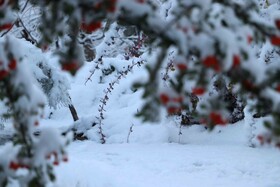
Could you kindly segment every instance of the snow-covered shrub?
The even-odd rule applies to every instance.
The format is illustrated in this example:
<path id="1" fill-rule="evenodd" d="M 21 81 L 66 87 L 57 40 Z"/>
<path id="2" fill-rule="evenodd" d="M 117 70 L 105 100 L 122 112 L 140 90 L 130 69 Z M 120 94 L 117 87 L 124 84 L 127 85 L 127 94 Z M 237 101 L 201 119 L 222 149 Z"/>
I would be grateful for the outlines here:
<path id="1" fill-rule="evenodd" d="M 0 82 L 1 94 L 1 98 L 10 109 L 10 114 L 13 119 L 13 123 L 15 130 L 13 139 L 13 143 L 6 144 L 4 147 L 4 152 L 1 152 L 0 168 L 1 172 L 0 177 L 0 183 L 2 187 L 14 180 L 18 181 L 21 186 L 43 186 L 55 179 L 53 172 L 52 166 L 57 164 L 61 161 L 67 158 L 64 149 L 66 142 L 57 131 L 49 130 L 42 131 L 40 137 L 35 137 L 36 128 L 43 113 L 43 109 L 46 99 L 44 95 L 36 85 L 33 77 L 28 67 L 28 62 L 24 57 L 24 53 L 18 49 L 24 48 L 24 46 L 11 36 L 1 39 L 0 51 L 1 57 L 1 68 L 0 72 L 1 76 Z M 47 160 L 48 155 L 50 155 L 51 161 Z"/>
<path id="2" fill-rule="evenodd" d="M 60 1 L 33 1 L 27 2 L 40 8 L 40 19 L 38 28 L 40 36 L 37 46 L 44 49 L 55 42 L 60 37 L 68 38 L 63 41 L 63 47 L 57 50 L 62 68 L 74 75 L 84 62 L 79 36 L 81 32 L 91 33 L 100 29 L 105 22 L 118 23 L 126 26 L 130 25 L 137 28 L 148 38 L 147 45 L 151 46 L 150 51 L 146 53 L 148 78 L 135 83 L 135 88 L 143 90 L 143 97 L 145 103 L 137 115 L 145 121 L 159 121 L 160 104 L 166 108 L 168 114 L 177 114 L 184 110 L 193 111 L 198 120 L 210 127 L 227 124 L 229 117 L 237 112 L 231 106 L 235 101 L 228 96 L 227 85 L 232 85 L 230 91 L 233 96 L 239 95 L 241 102 L 249 98 L 255 101 L 251 108 L 258 113 L 265 113 L 271 117 L 265 124 L 270 130 L 268 134 L 258 139 L 275 142 L 278 146 L 280 142 L 280 109 L 280 84 L 279 80 L 280 69 L 277 58 L 273 59 L 280 45 L 280 18 L 278 1 L 262 1 L 262 8 L 260 12 L 258 1 L 252 0 L 243 1 L 229 0 L 185 0 L 167 1 L 137 0 L 82 0 L 78 1 L 62 0 Z M 15 49 L 17 41 L 10 41 L 11 37 L 4 33 L 3 41 L 0 46 L 0 77 L 1 89 L 0 98 L 9 104 L 14 119 L 16 147 L 9 145 L 11 158 L 17 161 L 0 159 L 1 181 L 5 183 L 7 178 L 17 178 L 12 170 L 21 168 L 29 171 L 30 175 L 24 177 L 24 182 L 43 186 L 52 179 L 47 170 L 51 164 L 44 160 L 42 155 L 54 153 L 55 165 L 64 153 L 63 148 L 64 142 L 57 137 L 50 140 L 57 140 L 55 146 L 42 151 L 38 148 L 44 142 L 46 137 L 42 134 L 37 142 L 32 133 L 42 106 L 41 95 L 28 76 L 27 69 L 23 65 L 22 58 Z M 19 1 L 1 0 L 0 5 L 0 32 L 8 32 L 17 22 L 12 11 L 17 11 Z M 174 50 L 174 74 L 169 80 L 168 88 L 161 86 L 160 71 L 163 67 L 170 50 Z M 129 49 L 129 55 L 139 57 L 142 53 L 134 53 L 140 48 Z M 116 34 L 113 29 L 108 29 L 104 35 L 110 37 Z M 213 77 L 216 77 L 216 92 L 213 92 Z M 102 53 L 97 53 L 97 60 L 102 59 Z M 200 100 L 195 104 L 193 94 Z M 277 47 L 264 53 L 259 52 Z M 235 103 L 236 108 L 244 106 Z"/>
<path id="3" fill-rule="evenodd" d="M 44 77 L 39 78 L 38 76 L 37 80 L 40 84 L 45 94 L 47 95 L 48 99 L 49 106 L 55 108 L 55 109 L 61 105 L 64 106 L 69 107 L 67 106 L 71 104 L 71 102 L 68 90 L 70 89 L 70 85 L 66 77 L 62 76 L 55 68 L 50 66 L 48 63 L 44 62 L 38 62 L 37 65 L 42 71 L 44 75 Z"/>

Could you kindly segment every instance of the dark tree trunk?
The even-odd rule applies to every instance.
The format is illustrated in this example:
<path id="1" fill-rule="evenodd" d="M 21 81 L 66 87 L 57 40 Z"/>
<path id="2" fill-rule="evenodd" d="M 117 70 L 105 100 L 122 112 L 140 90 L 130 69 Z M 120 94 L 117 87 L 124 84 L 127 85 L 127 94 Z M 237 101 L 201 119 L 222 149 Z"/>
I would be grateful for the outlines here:
<path id="1" fill-rule="evenodd" d="M 69 106 L 68 106 L 72 116 L 73 120 L 75 121 L 79 120 L 79 118 L 75 108 L 71 103 Z"/>

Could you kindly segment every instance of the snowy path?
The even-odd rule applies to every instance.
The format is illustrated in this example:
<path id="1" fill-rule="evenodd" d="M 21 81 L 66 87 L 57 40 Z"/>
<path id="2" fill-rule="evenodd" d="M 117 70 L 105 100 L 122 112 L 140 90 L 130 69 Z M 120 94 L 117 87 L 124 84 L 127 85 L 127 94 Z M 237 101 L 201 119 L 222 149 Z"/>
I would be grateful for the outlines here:
<path id="1" fill-rule="evenodd" d="M 151 144 L 147 145 L 141 144 L 115 144 L 101 145 L 89 141 L 85 142 L 75 142 L 69 147 L 70 163 L 60 165 L 57 169 L 58 175 L 58 184 L 62 186 L 73 187 L 232 187 L 280 187 L 280 154 L 279 150 L 268 148 L 252 148 L 239 146 L 203 145 L 198 145 L 160 144 Z"/>

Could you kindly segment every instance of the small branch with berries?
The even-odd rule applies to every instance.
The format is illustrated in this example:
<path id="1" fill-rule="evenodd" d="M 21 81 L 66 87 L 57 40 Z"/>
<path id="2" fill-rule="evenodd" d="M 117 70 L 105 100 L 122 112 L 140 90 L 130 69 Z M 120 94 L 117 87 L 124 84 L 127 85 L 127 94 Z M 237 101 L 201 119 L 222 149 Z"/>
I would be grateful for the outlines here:
<path id="1" fill-rule="evenodd" d="M 142 54 L 139 51 L 143 45 L 146 40 L 147 40 L 147 36 L 146 36 L 142 34 L 142 37 L 141 36 L 140 32 L 139 34 L 138 32 L 138 37 L 137 42 L 133 45 L 135 46 L 130 47 L 128 51 L 128 53 L 126 57 L 128 60 L 130 56 L 131 57 L 138 57 Z"/>

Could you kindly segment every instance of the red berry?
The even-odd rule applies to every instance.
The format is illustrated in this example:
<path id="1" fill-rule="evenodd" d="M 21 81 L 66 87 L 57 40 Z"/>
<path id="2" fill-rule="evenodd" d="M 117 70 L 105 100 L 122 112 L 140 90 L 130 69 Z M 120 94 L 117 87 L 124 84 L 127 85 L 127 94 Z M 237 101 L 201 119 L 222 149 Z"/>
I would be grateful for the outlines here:
<path id="1" fill-rule="evenodd" d="M 28 165 L 24 164 L 20 164 L 19 167 L 22 168 L 29 169 L 30 167 Z"/>
<path id="2" fill-rule="evenodd" d="M 278 20 L 275 20 L 275 24 L 278 29 L 280 29 L 280 19 L 276 19 Z"/>
<path id="3" fill-rule="evenodd" d="M 107 8 L 108 12 L 115 12 L 116 8 L 115 6 L 110 6 Z"/>
<path id="4" fill-rule="evenodd" d="M 58 166 L 59 164 L 59 162 L 57 160 L 53 162 L 53 165 Z"/>
<path id="5" fill-rule="evenodd" d="M 0 70 L 0 80 L 4 79 L 5 78 L 9 75 L 9 72 L 6 70 Z"/>
<path id="6" fill-rule="evenodd" d="M 192 90 L 192 94 L 199 96 L 199 95 L 203 95 L 205 93 L 205 89 L 200 87 L 196 87 L 198 88 L 193 88 Z"/>
<path id="7" fill-rule="evenodd" d="M 62 162 L 68 162 L 68 157 L 67 156 L 63 156 L 62 160 L 64 161 Z"/>
<path id="8" fill-rule="evenodd" d="M 2 6 L 4 4 L 5 0 L 0 0 L 0 6 Z"/>
<path id="9" fill-rule="evenodd" d="M 280 92 L 280 83 L 278 86 L 277 84 L 276 91 L 279 92 Z"/>
<path id="10" fill-rule="evenodd" d="M 177 97 L 172 99 L 173 102 L 182 103 L 183 101 L 183 97 L 181 96 Z"/>
<path id="11" fill-rule="evenodd" d="M 11 161 L 9 165 L 9 168 L 13 170 L 16 170 L 20 168 L 20 165 L 18 163 Z"/>
<path id="12" fill-rule="evenodd" d="M 233 63 L 232 67 L 235 68 L 239 67 L 240 65 L 240 57 L 238 55 L 234 55 L 233 58 Z"/>
<path id="13" fill-rule="evenodd" d="M 257 138 L 261 144 L 264 144 L 264 137 L 262 135 L 258 135 Z"/>
<path id="14" fill-rule="evenodd" d="M 280 46 L 280 37 L 278 36 L 272 36 L 270 39 L 271 44 L 276 46 Z"/>
<path id="15" fill-rule="evenodd" d="M 48 51 L 49 47 L 46 43 L 45 45 L 43 45 L 41 46 L 41 50 L 44 52 Z"/>
<path id="16" fill-rule="evenodd" d="M 253 83 L 249 80 L 245 80 L 242 82 L 245 89 L 249 90 L 253 90 L 255 87 Z"/>
<path id="17" fill-rule="evenodd" d="M 211 112 L 209 117 L 210 117 L 211 122 L 215 124 L 216 126 L 216 124 L 221 125 L 225 125 L 226 124 L 226 120 L 224 120 L 220 114 L 215 112 Z"/>
<path id="18" fill-rule="evenodd" d="M 172 106 L 168 107 L 167 110 L 168 114 L 172 115 L 173 114 L 177 114 L 181 112 L 181 108 Z"/>
<path id="19" fill-rule="evenodd" d="M 253 38 L 250 34 L 249 36 L 248 34 L 247 39 L 248 44 L 251 44 L 253 40 Z"/>
<path id="20" fill-rule="evenodd" d="M 81 25 L 81 29 L 84 31 L 89 33 L 95 31 L 100 28 L 101 28 L 102 25 L 101 22 L 92 22 L 88 24 L 87 24 L 83 22 Z"/>
<path id="21" fill-rule="evenodd" d="M 160 100 L 163 105 L 166 105 L 169 101 L 170 100 L 168 95 L 163 93 L 163 94 L 160 95 Z"/>
<path id="22" fill-rule="evenodd" d="M 179 63 L 178 65 L 177 63 L 177 68 L 182 71 L 186 71 L 187 69 L 187 65 L 183 63 Z"/>
<path id="23" fill-rule="evenodd" d="M 217 72 L 220 71 L 220 68 L 218 59 L 214 56 L 210 56 L 212 55 L 208 56 L 203 60 L 203 64 L 205 67 L 212 68 Z"/>
<path id="24" fill-rule="evenodd" d="M 73 61 L 69 63 L 64 63 L 62 66 L 62 70 L 69 71 L 74 71 L 78 69 L 78 65 L 76 61 Z"/>
<path id="25" fill-rule="evenodd" d="M 109 6 L 107 8 L 108 11 L 111 12 L 115 12 L 116 8 L 116 1 L 118 0 L 110 0 Z"/>
<path id="26" fill-rule="evenodd" d="M 10 70 L 15 70 L 17 65 L 17 63 L 15 59 L 12 59 L 9 63 L 8 67 L 9 67 Z"/>
<path id="27" fill-rule="evenodd" d="M 8 24 L 0 25 L 0 31 L 4 30 L 8 30 L 12 28 L 13 26 L 14 25 L 10 23 L 6 23 Z"/>
<path id="28" fill-rule="evenodd" d="M 107 8 L 108 12 L 115 12 L 116 10 L 116 4 L 117 0 L 109 0 L 108 6 L 109 5 Z"/>
<path id="29" fill-rule="evenodd" d="M 144 4 L 145 0 L 137 0 L 137 2 L 142 4 L 143 2 Z"/>
<path id="30" fill-rule="evenodd" d="M 38 120 L 37 122 L 36 120 L 34 123 L 35 126 L 38 126 L 39 124 Z"/>

